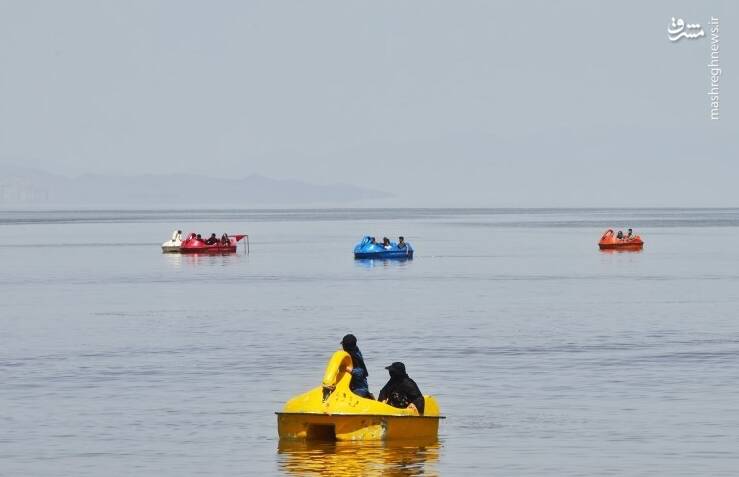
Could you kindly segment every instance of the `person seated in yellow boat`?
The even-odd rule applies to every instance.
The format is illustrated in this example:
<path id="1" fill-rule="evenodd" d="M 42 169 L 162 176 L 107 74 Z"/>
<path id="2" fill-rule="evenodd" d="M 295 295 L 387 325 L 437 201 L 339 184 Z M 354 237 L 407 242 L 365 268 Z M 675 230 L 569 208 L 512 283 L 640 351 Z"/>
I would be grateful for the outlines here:
<path id="1" fill-rule="evenodd" d="M 417 385 L 408 375 L 403 362 L 395 362 L 385 368 L 389 371 L 390 379 L 380 392 L 378 398 L 379 401 L 384 402 L 394 407 L 401 408 L 415 408 L 421 416 L 423 415 L 425 401 L 423 395 Z"/>
<path id="2" fill-rule="evenodd" d="M 218 241 L 218 240 L 215 233 L 212 233 L 210 237 L 207 239 L 205 243 L 208 245 L 213 245 L 219 242 Z"/>
<path id="3" fill-rule="evenodd" d="M 357 345 L 357 338 L 352 334 L 346 334 L 341 341 L 342 348 L 351 356 L 352 361 L 352 365 L 351 369 L 346 369 L 351 373 L 350 389 L 353 393 L 365 398 L 375 399 L 369 391 L 368 381 L 367 380 L 368 374 L 366 366 L 363 360 L 362 354 Z"/>

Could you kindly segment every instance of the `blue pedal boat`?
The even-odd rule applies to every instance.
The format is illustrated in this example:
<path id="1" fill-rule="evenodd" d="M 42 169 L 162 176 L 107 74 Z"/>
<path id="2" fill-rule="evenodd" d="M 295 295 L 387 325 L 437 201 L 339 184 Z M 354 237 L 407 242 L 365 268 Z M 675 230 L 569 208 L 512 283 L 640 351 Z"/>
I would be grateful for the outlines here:
<path id="1" fill-rule="evenodd" d="M 410 243 L 405 242 L 404 247 L 400 248 L 396 242 L 391 242 L 389 246 L 385 247 L 380 243 L 373 243 L 371 236 L 365 236 L 354 248 L 354 255 L 355 259 L 412 259 L 414 251 Z"/>

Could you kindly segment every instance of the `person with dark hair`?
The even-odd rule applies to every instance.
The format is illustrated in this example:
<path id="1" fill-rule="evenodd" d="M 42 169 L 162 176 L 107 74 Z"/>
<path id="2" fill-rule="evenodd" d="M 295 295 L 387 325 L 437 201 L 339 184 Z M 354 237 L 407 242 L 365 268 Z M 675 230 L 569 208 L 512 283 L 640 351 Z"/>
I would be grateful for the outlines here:
<path id="1" fill-rule="evenodd" d="M 208 245 L 214 245 L 218 243 L 218 240 L 215 233 L 211 233 L 213 234 L 207 239 L 205 243 Z"/>
<path id="2" fill-rule="evenodd" d="M 623 232 L 620 230 L 619 230 L 616 237 L 618 239 L 623 239 L 624 237 Z"/>
<path id="3" fill-rule="evenodd" d="M 224 233 L 221 238 L 221 245 L 224 246 L 229 246 L 230 244 L 230 240 L 227 234 L 228 233 Z"/>
<path id="4" fill-rule="evenodd" d="M 403 250 L 407 249 L 407 245 L 405 241 L 403 236 L 399 236 L 399 241 L 397 245 L 398 249 Z"/>
<path id="5" fill-rule="evenodd" d="M 364 362 L 362 354 L 357 345 L 357 338 L 352 334 L 346 334 L 341 341 L 342 348 L 351 356 L 352 362 L 352 367 L 348 370 L 352 376 L 349 387 L 351 391 L 361 397 L 373 399 L 373 397 L 369 391 L 368 381 L 367 380 L 368 374 L 366 366 Z"/>
<path id="6" fill-rule="evenodd" d="M 390 240 L 386 237 L 384 237 L 383 240 L 383 247 L 387 248 L 391 246 Z"/>
<path id="7" fill-rule="evenodd" d="M 203 241 L 202 236 L 201 238 L 201 234 L 197 234 L 196 237 L 197 240 L 199 241 Z"/>
<path id="8" fill-rule="evenodd" d="M 627 232 L 626 238 L 629 239 L 631 239 L 633 236 L 633 232 L 631 228 L 629 228 Z"/>
<path id="9" fill-rule="evenodd" d="M 385 368 L 389 371 L 390 379 L 379 393 L 378 400 L 386 403 L 394 407 L 416 409 L 421 416 L 424 412 L 425 400 L 420 390 L 417 385 L 408 375 L 403 362 L 395 362 Z"/>

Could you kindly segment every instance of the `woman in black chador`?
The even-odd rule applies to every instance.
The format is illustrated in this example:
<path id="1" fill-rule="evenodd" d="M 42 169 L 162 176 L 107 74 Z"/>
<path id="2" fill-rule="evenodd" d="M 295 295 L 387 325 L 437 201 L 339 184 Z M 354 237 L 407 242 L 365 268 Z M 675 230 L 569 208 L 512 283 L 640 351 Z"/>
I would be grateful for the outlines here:
<path id="1" fill-rule="evenodd" d="M 373 398 L 369 391 L 367 378 L 368 374 L 366 366 L 363 360 L 362 354 L 357 345 L 357 338 L 352 334 L 348 334 L 342 338 L 341 342 L 343 349 L 352 357 L 352 368 L 350 372 L 352 376 L 349 387 L 352 392 L 364 398 Z"/>
<path id="2" fill-rule="evenodd" d="M 409 408 L 413 407 L 417 410 L 419 414 L 423 415 L 425 403 L 424 397 L 416 384 L 408 375 L 402 362 L 395 362 L 386 367 L 390 375 L 390 379 L 380 392 L 378 398 L 379 401 L 384 402 L 394 407 L 401 408 Z"/>

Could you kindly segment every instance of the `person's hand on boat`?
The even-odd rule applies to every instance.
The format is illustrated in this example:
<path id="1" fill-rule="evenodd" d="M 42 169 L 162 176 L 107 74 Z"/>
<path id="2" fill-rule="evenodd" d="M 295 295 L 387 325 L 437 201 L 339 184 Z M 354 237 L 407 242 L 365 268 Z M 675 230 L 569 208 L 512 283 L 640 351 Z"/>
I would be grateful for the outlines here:
<path id="1" fill-rule="evenodd" d="M 419 412 L 416 406 L 412 403 L 411 403 L 405 408 L 408 409 L 412 410 L 416 413 L 419 414 Z"/>

